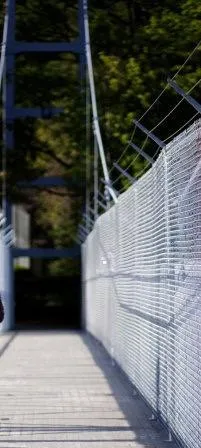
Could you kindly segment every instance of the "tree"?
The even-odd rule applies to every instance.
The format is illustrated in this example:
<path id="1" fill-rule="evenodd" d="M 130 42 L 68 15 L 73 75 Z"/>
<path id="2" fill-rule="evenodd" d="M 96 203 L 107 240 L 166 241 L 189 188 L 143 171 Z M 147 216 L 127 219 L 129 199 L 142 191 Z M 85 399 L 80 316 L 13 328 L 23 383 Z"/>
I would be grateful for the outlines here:
<path id="1" fill-rule="evenodd" d="M 168 75 L 174 75 L 200 39 L 200 26 L 201 6 L 197 0 L 164 0 L 161 4 L 157 1 L 139 0 L 116 1 L 112 0 L 91 0 L 89 4 L 91 40 L 98 102 L 99 116 L 107 158 L 111 163 L 120 157 L 131 137 L 134 118 L 138 119 L 144 113 L 166 84 Z M 16 101 L 19 106 L 38 106 L 45 107 L 50 105 L 63 107 L 64 113 L 59 117 L 35 122 L 28 120 L 16 123 L 16 148 L 9 158 L 9 182 L 13 187 L 20 178 L 33 178 L 39 175 L 59 174 L 74 180 L 75 188 L 55 190 L 40 193 L 35 197 L 29 193 L 28 202 L 33 204 L 34 210 L 38 205 L 37 220 L 43 230 L 54 245 L 70 244 L 75 236 L 79 219 L 84 205 L 85 141 L 85 100 L 81 93 L 78 75 L 78 66 L 76 58 L 68 55 L 50 55 L 46 57 L 38 55 L 18 56 L 16 71 L 17 88 Z M 42 40 L 52 41 L 73 39 L 77 32 L 77 5 L 72 1 L 67 2 L 50 0 L 42 3 L 38 0 L 18 1 L 17 12 L 17 38 L 25 40 Z M 156 125 L 171 109 L 180 100 L 172 89 L 167 89 L 143 120 L 144 125 L 149 129 Z M 193 115 L 192 108 L 184 102 L 155 132 L 162 140 L 166 138 Z M 187 91 L 200 79 L 201 70 L 199 65 L 200 47 L 188 61 L 177 78 L 178 84 Z M 133 165 L 134 150 L 128 147 L 121 161 L 123 167 L 130 165 L 130 173 L 136 176 L 147 167 L 142 157 L 136 157 Z M 144 140 L 143 134 L 137 130 L 134 141 L 140 146 Z M 149 142 L 144 149 L 153 157 L 156 147 Z M 116 184 L 116 188 L 122 188 L 126 181 L 121 178 Z M 193 89 L 193 97 L 198 97 L 200 89 Z M 19 191 L 12 187 L 11 194 L 19 195 Z M 118 173 L 113 170 L 112 180 L 116 179 Z"/>

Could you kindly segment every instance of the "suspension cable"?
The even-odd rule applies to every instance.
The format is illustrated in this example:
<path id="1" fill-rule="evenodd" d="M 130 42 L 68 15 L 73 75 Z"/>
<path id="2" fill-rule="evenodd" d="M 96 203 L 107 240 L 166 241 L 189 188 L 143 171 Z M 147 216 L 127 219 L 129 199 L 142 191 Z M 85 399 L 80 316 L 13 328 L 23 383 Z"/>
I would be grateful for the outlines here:
<path id="1" fill-rule="evenodd" d="M 90 160 L 91 156 L 90 151 L 90 144 L 91 132 L 90 134 L 91 126 L 91 116 L 90 101 L 89 82 L 88 77 L 86 72 L 86 155 L 85 162 L 86 166 L 85 166 L 86 188 L 86 193 L 85 197 L 86 207 L 85 211 L 86 215 L 86 229 L 89 233 L 90 227 L 89 217 L 90 197 L 90 184 L 91 178 L 90 173 L 91 175 L 90 166 Z"/>
<path id="2" fill-rule="evenodd" d="M 97 107 L 95 87 L 92 61 L 90 41 L 89 27 L 88 12 L 87 0 L 83 0 L 84 10 L 84 19 L 85 41 L 85 45 L 87 65 L 88 71 L 90 88 L 92 107 L 93 118 L 94 130 L 96 136 L 100 157 L 104 175 L 105 180 L 108 185 L 108 189 L 112 198 L 113 198 L 114 202 L 117 202 L 117 198 L 115 193 L 110 185 L 110 179 L 106 161 L 103 144 L 100 130 L 98 114 Z"/>
<path id="3" fill-rule="evenodd" d="M 0 67 L 0 91 L 1 91 L 3 79 L 4 69 L 5 64 L 6 46 L 7 41 L 8 25 L 8 14 L 6 13 L 4 21 L 3 32 L 2 42 L 1 47 Z"/>

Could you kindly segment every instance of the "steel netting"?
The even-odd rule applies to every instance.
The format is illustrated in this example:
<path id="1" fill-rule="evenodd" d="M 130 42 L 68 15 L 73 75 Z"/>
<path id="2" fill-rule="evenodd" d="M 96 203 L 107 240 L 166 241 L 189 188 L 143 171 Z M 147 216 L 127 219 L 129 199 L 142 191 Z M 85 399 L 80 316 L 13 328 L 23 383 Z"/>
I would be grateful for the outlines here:
<path id="1" fill-rule="evenodd" d="M 200 448 L 201 378 L 201 300 L 201 183 L 201 121 L 199 120 L 165 147 L 153 167 L 138 181 L 118 198 L 118 203 L 98 219 L 93 230 L 89 235 L 83 247 L 83 267 L 84 317 L 86 329 L 102 342 L 107 350 L 122 368 L 136 387 L 155 411 L 186 447 L 193 448 Z"/>

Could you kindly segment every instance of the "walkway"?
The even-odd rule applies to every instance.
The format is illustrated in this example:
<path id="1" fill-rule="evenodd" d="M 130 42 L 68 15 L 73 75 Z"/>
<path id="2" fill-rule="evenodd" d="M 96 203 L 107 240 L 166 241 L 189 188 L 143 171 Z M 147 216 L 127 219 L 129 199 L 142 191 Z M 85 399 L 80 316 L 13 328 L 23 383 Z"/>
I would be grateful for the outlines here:
<path id="1" fill-rule="evenodd" d="M 77 332 L 37 331 L 15 333 L 8 345 L 10 335 L 0 335 L 0 448 L 129 448 L 175 448 L 175 444 L 164 442 L 167 437 L 167 432 L 163 431 L 159 423 L 149 421 L 150 412 L 141 399 L 133 397 L 131 389 L 124 377 L 111 363 L 110 359 L 98 343 L 88 336 Z M 2 353 L 3 344 L 7 344 L 6 348 Z"/>

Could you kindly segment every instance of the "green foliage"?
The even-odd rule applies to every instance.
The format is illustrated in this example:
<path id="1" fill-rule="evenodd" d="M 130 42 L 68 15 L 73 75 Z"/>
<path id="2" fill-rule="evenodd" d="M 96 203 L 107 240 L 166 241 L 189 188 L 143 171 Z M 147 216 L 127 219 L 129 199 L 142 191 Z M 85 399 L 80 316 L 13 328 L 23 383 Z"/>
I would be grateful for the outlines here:
<path id="1" fill-rule="evenodd" d="M 90 8 L 90 26 L 95 77 L 100 121 L 107 157 L 110 162 L 115 161 L 121 154 L 130 138 L 133 127 L 132 121 L 143 114 L 165 85 L 168 75 L 174 75 L 200 39 L 201 4 L 196 0 L 165 0 L 161 3 L 156 0 L 117 1 L 111 0 L 91 0 L 89 4 Z M 77 59 L 71 55 L 36 55 L 19 55 L 16 65 L 16 104 L 23 107 L 34 106 L 46 107 L 50 105 L 64 108 L 64 112 L 61 116 L 46 120 L 30 120 L 18 121 L 16 125 L 16 150 L 10 154 L 8 162 L 8 177 L 11 195 L 21 200 L 21 195 L 15 186 L 18 180 L 24 178 L 32 178 L 42 175 L 62 175 L 74 180 L 75 188 L 37 192 L 22 199 L 33 205 L 37 224 L 45 236 L 57 247 L 71 244 L 76 233 L 84 201 L 85 151 L 85 99 L 79 81 Z M 19 0 L 17 4 L 17 39 L 31 41 L 69 41 L 77 36 L 77 2 L 72 0 L 67 2 L 63 1 Z M 169 88 L 142 122 L 150 129 L 177 103 L 179 97 Z M 201 71 L 199 62 L 201 49 L 198 50 L 185 66 L 178 77 L 178 83 L 187 90 L 200 79 Z M 192 110 L 184 103 L 181 109 L 156 130 L 159 138 L 166 138 L 192 115 Z M 126 168 L 134 158 L 135 162 L 130 167 L 130 171 L 134 176 L 146 169 L 146 162 L 140 157 L 135 158 L 134 150 L 128 149 L 121 163 Z M 138 131 L 135 136 L 136 143 L 142 145 L 143 135 Z M 152 156 L 156 148 L 147 144 L 146 149 Z M 193 91 L 194 98 L 200 97 L 199 88 Z M 120 189 L 127 181 L 122 179 L 116 186 Z M 58 261 L 53 264 L 51 269 L 59 270 Z"/>
<path id="2" fill-rule="evenodd" d="M 77 275 L 79 275 L 80 269 L 80 263 L 78 260 L 72 259 L 65 259 L 59 260 L 59 259 L 53 261 L 49 263 L 48 267 L 48 271 L 49 275 L 54 276 L 58 276 L 71 277 Z"/>

